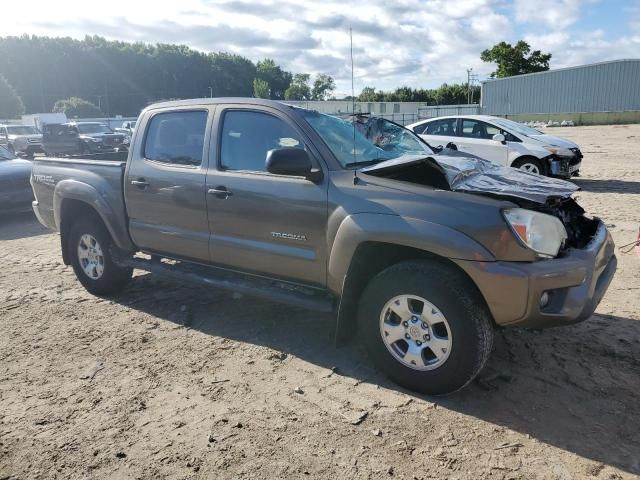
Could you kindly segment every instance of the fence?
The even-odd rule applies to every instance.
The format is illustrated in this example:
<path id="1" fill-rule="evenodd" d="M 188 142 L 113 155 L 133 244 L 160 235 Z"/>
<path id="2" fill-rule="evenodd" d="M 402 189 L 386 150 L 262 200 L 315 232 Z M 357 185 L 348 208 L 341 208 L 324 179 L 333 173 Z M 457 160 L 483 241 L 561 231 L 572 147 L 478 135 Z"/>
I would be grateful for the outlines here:
<path id="1" fill-rule="evenodd" d="M 425 119 L 443 116 L 458 115 L 474 115 L 481 114 L 481 106 L 476 104 L 464 104 L 460 105 L 448 105 L 432 106 L 420 107 L 418 110 L 418 115 L 419 119 Z"/>

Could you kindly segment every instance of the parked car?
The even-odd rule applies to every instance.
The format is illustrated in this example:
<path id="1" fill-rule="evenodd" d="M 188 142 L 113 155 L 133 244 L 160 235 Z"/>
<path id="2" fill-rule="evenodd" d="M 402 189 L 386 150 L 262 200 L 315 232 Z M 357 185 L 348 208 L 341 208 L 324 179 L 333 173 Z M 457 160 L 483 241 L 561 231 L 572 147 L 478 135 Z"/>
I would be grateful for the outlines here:
<path id="1" fill-rule="evenodd" d="M 124 122 L 123 122 L 122 126 L 114 129 L 115 132 L 125 134 L 131 137 L 135 128 L 136 121 L 126 121 Z"/>
<path id="2" fill-rule="evenodd" d="M 0 146 L 4 147 L 14 154 L 21 156 L 33 157 L 34 153 L 42 153 L 42 135 L 36 128 L 28 125 L 0 125 Z"/>
<path id="3" fill-rule="evenodd" d="M 12 152 L 3 147 L 0 147 L 0 213 L 23 211 L 30 211 L 32 206 L 31 203 L 33 199 L 32 189 L 30 184 L 31 162 L 27 160 L 17 158 Z"/>
<path id="4" fill-rule="evenodd" d="M 113 295 L 125 288 L 135 267 L 185 282 L 230 290 L 337 314 L 336 335 L 342 341 L 357 332 L 375 363 L 397 383 L 433 395 L 460 389 L 475 377 L 491 354 L 494 327 L 547 327 L 574 323 L 590 317 L 606 291 L 617 267 L 613 241 L 602 220 L 588 217 L 571 196 L 578 188 L 569 182 L 543 177 L 446 150 L 437 154 L 414 133 L 396 124 L 374 117 L 348 120 L 261 99 L 196 99 L 154 104 L 142 112 L 127 158 L 115 153 L 111 162 L 37 157 L 31 180 L 35 195 L 34 211 L 42 224 L 61 233 L 62 258 L 86 289 L 96 295 Z"/>
<path id="5" fill-rule="evenodd" d="M 510 166 L 541 175 L 569 178 L 578 175 L 583 156 L 578 145 L 566 139 L 545 134 L 523 124 L 499 117 L 479 115 L 441 117 L 425 120 L 406 126 L 433 145 L 453 143 L 459 151 L 475 155 L 499 165 Z"/>
<path id="6" fill-rule="evenodd" d="M 127 135 L 115 133 L 105 124 L 97 122 L 72 122 L 63 124 L 46 124 L 43 128 L 43 148 L 47 155 L 65 155 L 98 153 L 128 149 L 130 139 Z"/>

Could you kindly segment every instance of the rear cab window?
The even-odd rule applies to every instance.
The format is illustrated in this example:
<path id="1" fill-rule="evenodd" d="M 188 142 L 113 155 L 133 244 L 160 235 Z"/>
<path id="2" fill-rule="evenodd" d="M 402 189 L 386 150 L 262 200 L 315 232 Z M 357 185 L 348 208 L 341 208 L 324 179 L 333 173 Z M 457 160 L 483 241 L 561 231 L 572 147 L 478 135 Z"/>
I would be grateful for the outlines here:
<path id="1" fill-rule="evenodd" d="M 146 159 L 168 164 L 186 166 L 198 166 L 202 163 L 204 147 L 204 140 L 207 124 L 208 110 L 180 110 L 159 113 L 154 115 L 149 122 L 144 143 L 144 155 Z"/>

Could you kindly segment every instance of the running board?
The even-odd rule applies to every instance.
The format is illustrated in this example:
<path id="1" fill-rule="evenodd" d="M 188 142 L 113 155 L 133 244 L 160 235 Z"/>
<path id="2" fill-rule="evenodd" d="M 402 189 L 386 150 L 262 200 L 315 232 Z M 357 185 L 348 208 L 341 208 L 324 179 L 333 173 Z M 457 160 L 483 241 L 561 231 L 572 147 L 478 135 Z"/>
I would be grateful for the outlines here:
<path id="1" fill-rule="evenodd" d="M 322 312 L 333 312 L 335 308 L 335 302 L 333 297 L 325 291 L 276 280 L 268 279 L 259 276 L 247 275 L 211 266 L 203 266 L 186 262 L 165 263 L 155 257 L 149 260 L 140 258 L 134 258 L 126 259 L 123 263 L 133 268 L 142 270 L 181 282 L 186 282 L 202 286 L 209 286 L 261 298 L 280 303 Z"/>

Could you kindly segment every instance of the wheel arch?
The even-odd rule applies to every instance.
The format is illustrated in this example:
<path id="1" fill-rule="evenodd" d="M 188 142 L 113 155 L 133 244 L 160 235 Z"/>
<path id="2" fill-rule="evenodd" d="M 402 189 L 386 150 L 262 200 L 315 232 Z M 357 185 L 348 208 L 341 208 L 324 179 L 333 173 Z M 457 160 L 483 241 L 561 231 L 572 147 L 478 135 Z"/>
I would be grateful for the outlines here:
<path id="1" fill-rule="evenodd" d="M 64 239 L 72 223 L 83 215 L 94 215 L 100 220 L 107 230 L 116 246 L 122 250 L 133 251 L 134 247 L 128 234 L 126 217 L 115 212 L 103 194 L 101 195 L 95 187 L 87 183 L 71 179 L 60 181 L 56 186 L 53 195 L 53 208 L 55 224 L 61 236 L 64 263 L 68 261 L 65 251 Z"/>
<path id="2" fill-rule="evenodd" d="M 57 215 L 57 220 L 60 236 L 62 254 L 64 265 L 71 265 L 71 253 L 68 249 L 68 238 L 70 230 L 74 223 L 83 218 L 90 217 L 94 217 L 95 221 L 99 221 L 106 228 L 106 224 L 96 209 L 85 201 L 71 198 L 63 198 L 60 203 L 59 212 Z"/>
<path id="3" fill-rule="evenodd" d="M 365 241 L 358 245 L 354 254 L 347 273 L 344 278 L 336 322 L 335 339 L 337 345 L 343 344 L 353 337 L 357 329 L 357 316 L 358 302 L 367 285 L 376 275 L 391 266 L 404 261 L 413 260 L 420 260 L 441 265 L 458 273 L 476 293 L 490 312 L 484 296 L 471 277 L 460 266 L 450 259 L 432 252 L 413 247 L 375 241 Z"/>
<path id="4" fill-rule="evenodd" d="M 535 161 L 540 163 L 544 167 L 546 168 L 546 164 L 547 162 L 546 158 L 540 158 L 530 154 L 524 154 L 519 156 L 512 161 L 510 165 L 512 168 L 517 163 L 522 161 L 531 160 L 535 160 Z"/>

